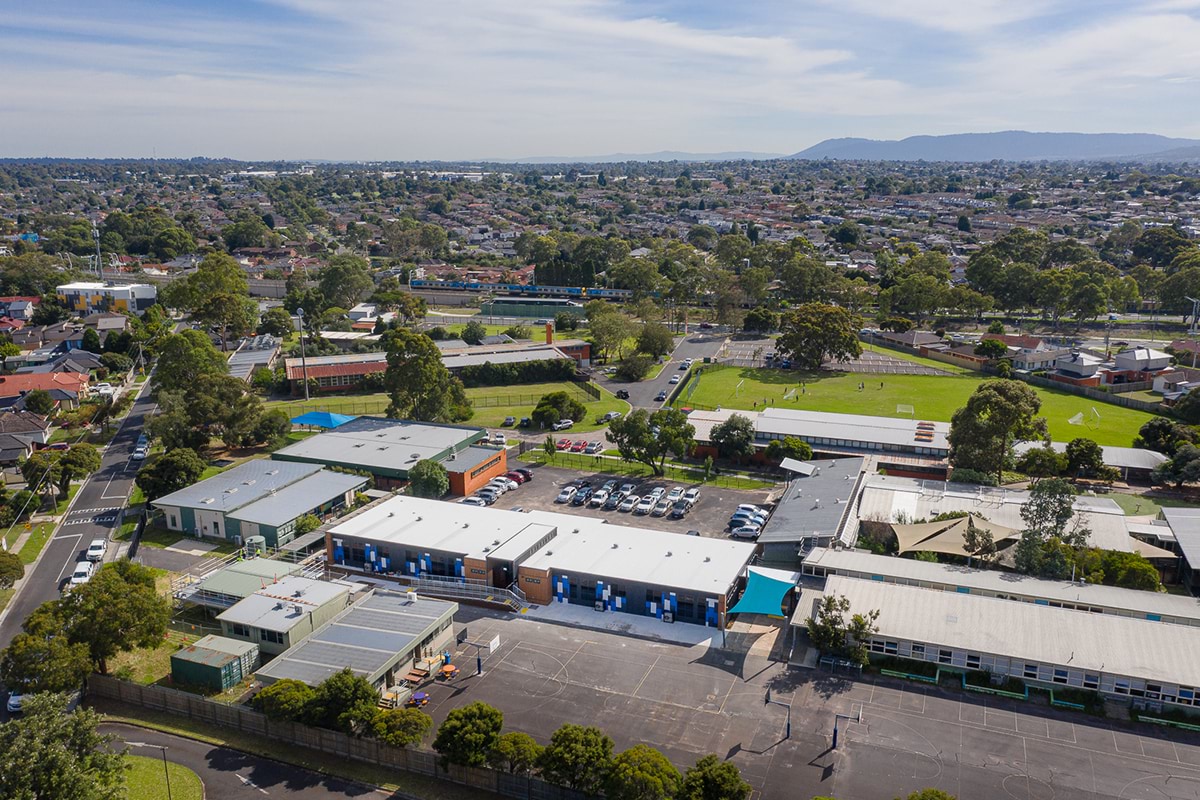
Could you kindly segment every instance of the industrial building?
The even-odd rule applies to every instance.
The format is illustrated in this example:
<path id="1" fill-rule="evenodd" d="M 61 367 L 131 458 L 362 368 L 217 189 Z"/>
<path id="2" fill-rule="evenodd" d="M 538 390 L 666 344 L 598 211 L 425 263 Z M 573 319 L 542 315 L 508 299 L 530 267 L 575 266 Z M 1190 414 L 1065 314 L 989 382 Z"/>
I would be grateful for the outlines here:
<path id="1" fill-rule="evenodd" d="M 299 462 L 367 472 L 373 476 L 376 487 L 386 489 L 399 487 L 407 482 L 409 470 L 420 460 L 438 461 L 448 470 L 451 494 L 466 495 L 508 470 L 506 449 L 474 444 L 486 440 L 487 432 L 481 428 L 373 417 L 359 417 L 333 429 L 282 448 L 271 455 L 275 462 Z"/>
<path id="2" fill-rule="evenodd" d="M 348 668 L 380 690 L 396 685 L 421 660 L 439 654 L 453 642 L 453 615 L 459 610 L 456 603 L 419 597 L 413 592 L 401 593 L 369 589 L 364 597 L 343 610 L 298 644 L 294 645 L 257 672 L 257 679 L 266 685 L 285 679 L 294 679 L 315 687 L 331 675 Z"/>
<path id="3" fill-rule="evenodd" d="M 299 643 L 345 608 L 350 602 L 352 584 L 340 581 L 323 581 L 301 576 L 287 576 L 256 591 L 216 616 L 225 637 L 256 644 L 262 653 L 276 655 Z"/>
<path id="4" fill-rule="evenodd" d="M 877 632 L 867 643 L 872 654 L 924 662 L 957 672 L 981 670 L 1048 688 L 1068 687 L 1095 691 L 1111 697 L 1167 706 L 1194 706 L 1200 687 L 1200 628 L 1026 602 L 960 591 L 952 591 L 837 575 L 826 578 L 823 590 L 806 590 L 791 623 L 802 628 L 826 595 L 844 597 L 855 614 L 878 609 Z"/>
<path id="5" fill-rule="evenodd" d="M 227 691 L 250 677 L 259 665 L 260 654 L 258 646 L 253 643 L 234 640 L 210 634 L 171 655 L 171 681 L 176 684 L 203 688 L 216 693 Z"/>
<path id="6" fill-rule="evenodd" d="M 240 544 L 257 536 L 262 538 L 267 547 L 275 548 L 294 538 L 298 519 L 308 514 L 323 516 L 353 504 L 354 494 L 369 483 L 366 477 L 326 470 L 317 465 L 260 460 L 252 460 L 156 500 L 152 504 L 163 513 L 167 528 L 197 536 L 221 538 Z"/>
<path id="7" fill-rule="evenodd" d="M 66 307 L 79 314 L 91 313 L 95 311 L 142 312 L 157 302 L 157 288 L 151 284 L 121 284 L 98 282 L 76 282 L 57 286 L 56 293 L 59 299 Z"/>
<path id="8" fill-rule="evenodd" d="M 716 626 L 731 604 L 757 547 L 752 544 L 609 524 L 594 518 L 538 511 L 522 513 L 400 496 L 384 500 L 330 527 L 327 534 L 328 561 L 358 570 L 420 579 L 428 576 L 516 591 L 530 603 L 543 605 L 555 602 L 585 605 L 601 611 L 655 616 L 667 622 L 684 621 Z"/>

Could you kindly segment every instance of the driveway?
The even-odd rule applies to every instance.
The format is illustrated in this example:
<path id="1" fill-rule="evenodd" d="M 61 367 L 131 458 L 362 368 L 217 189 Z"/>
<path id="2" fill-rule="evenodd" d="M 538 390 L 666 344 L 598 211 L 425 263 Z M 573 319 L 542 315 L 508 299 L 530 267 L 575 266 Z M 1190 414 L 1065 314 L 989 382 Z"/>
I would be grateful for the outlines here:
<path id="1" fill-rule="evenodd" d="M 654 400 L 658 393 L 664 390 L 670 391 L 673 387 L 668 383 L 672 375 L 678 374 L 682 376 L 687 374 L 678 369 L 679 363 L 688 358 L 701 362 L 706 357 L 713 357 L 719 352 L 725 341 L 725 334 L 716 334 L 705 332 L 699 332 L 677 339 L 677 345 L 670 357 L 670 361 L 656 378 L 635 383 L 629 383 L 615 380 L 607 376 L 598 375 L 597 380 L 605 385 L 608 390 L 614 392 L 624 389 L 630 393 L 629 402 L 636 408 L 657 409 L 663 405 L 662 401 Z"/>

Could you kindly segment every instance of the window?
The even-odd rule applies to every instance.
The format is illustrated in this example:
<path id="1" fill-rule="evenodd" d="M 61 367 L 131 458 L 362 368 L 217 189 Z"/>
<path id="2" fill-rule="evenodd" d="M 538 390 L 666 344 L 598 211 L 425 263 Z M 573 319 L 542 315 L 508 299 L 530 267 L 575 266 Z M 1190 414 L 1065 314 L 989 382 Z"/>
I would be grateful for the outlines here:
<path id="1" fill-rule="evenodd" d="M 169 528 L 176 528 L 177 526 L 176 518 L 173 514 L 169 516 Z"/>
<path id="2" fill-rule="evenodd" d="M 278 644 L 284 644 L 284 637 L 282 633 L 275 631 L 260 629 L 260 639 L 263 641 Z"/>
<path id="3" fill-rule="evenodd" d="M 1153 684 L 1146 684 L 1145 696 L 1150 699 L 1159 699 L 1162 693 L 1162 689 L 1161 685 Z"/>
<path id="4" fill-rule="evenodd" d="M 1038 665 L 1026 663 L 1023 670 L 1023 677 L 1030 679 L 1038 679 Z"/>
<path id="5" fill-rule="evenodd" d="M 952 654 L 951 650 L 939 649 L 938 662 L 942 664 L 950 664 L 952 661 Z"/>
<path id="6" fill-rule="evenodd" d="M 968 668 L 979 669 L 981 661 L 980 655 L 976 654 L 968 653 L 966 657 L 966 664 Z"/>
<path id="7" fill-rule="evenodd" d="M 249 628 L 246 626 L 238 624 L 231 624 L 229 628 L 231 635 L 249 638 L 250 634 Z"/>
<path id="8" fill-rule="evenodd" d="M 1130 684 L 1128 680 L 1124 679 L 1116 679 L 1114 682 L 1114 693 L 1130 695 Z"/>
<path id="9" fill-rule="evenodd" d="M 870 649 L 874 652 L 880 653 L 884 652 L 884 644 L 881 640 L 873 639 L 870 643 Z"/>
<path id="10" fill-rule="evenodd" d="M 1090 689 L 1097 689 L 1099 685 L 1099 676 L 1097 675 L 1085 673 L 1083 680 L 1083 687 Z"/>
<path id="11" fill-rule="evenodd" d="M 897 654 L 898 646 L 897 642 L 892 641 L 888 641 L 884 643 L 884 652 L 890 654 Z"/>
<path id="12" fill-rule="evenodd" d="M 1053 682 L 1061 684 L 1066 684 L 1068 681 L 1068 671 L 1064 669 L 1055 669 L 1053 673 Z"/>
<path id="13" fill-rule="evenodd" d="M 913 643 L 911 646 L 911 652 L 914 657 L 924 658 L 925 652 L 925 645 L 921 643 Z"/>

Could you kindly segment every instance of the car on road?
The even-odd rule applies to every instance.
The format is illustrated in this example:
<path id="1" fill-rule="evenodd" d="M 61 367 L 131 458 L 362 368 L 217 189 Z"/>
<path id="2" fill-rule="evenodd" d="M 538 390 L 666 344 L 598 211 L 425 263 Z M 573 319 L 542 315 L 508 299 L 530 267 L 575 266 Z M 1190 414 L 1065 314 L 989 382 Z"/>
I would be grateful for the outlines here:
<path id="1" fill-rule="evenodd" d="M 104 538 L 98 538 L 91 541 L 85 553 L 85 557 L 88 561 L 97 562 L 102 561 L 107 552 L 108 541 Z"/>
<path id="2" fill-rule="evenodd" d="M 461 504 L 475 506 L 483 507 L 489 504 L 484 499 L 478 496 L 469 496 L 471 497 L 466 497 L 459 501 Z"/>
<path id="3" fill-rule="evenodd" d="M 666 390 L 662 390 L 656 395 L 655 400 L 659 402 L 665 401 L 667 398 L 667 394 L 668 394 Z"/>
<path id="4" fill-rule="evenodd" d="M 681 519 L 690 511 L 691 506 L 686 500 L 680 499 L 671 506 L 670 517 L 672 519 Z"/>
<path id="5" fill-rule="evenodd" d="M 571 505 L 576 506 L 582 506 L 586 504 L 594 493 L 590 487 L 583 487 L 575 493 L 571 501 Z"/>
<path id="6" fill-rule="evenodd" d="M 546 319 L 538 319 L 533 322 L 534 325 L 541 325 L 550 324 L 552 320 Z"/>
<path id="7" fill-rule="evenodd" d="M 69 579 L 69 587 L 74 587 L 82 585 L 88 582 L 94 573 L 95 569 L 95 565 L 90 561 L 78 561 Z"/>
<path id="8" fill-rule="evenodd" d="M 572 445 L 572 441 L 567 438 L 562 438 L 557 442 L 556 447 L 559 451 L 569 450 Z"/>
<path id="9" fill-rule="evenodd" d="M 690 362 L 685 361 L 680 363 L 678 369 L 681 371 L 685 371 L 690 367 Z M 678 377 L 677 375 L 672 377 Z"/>
<path id="10" fill-rule="evenodd" d="M 616 398 L 623 400 L 627 400 L 631 397 L 627 390 L 622 389 L 615 392 Z"/>
<path id="11" fill-rule="evenodd" d="M 651 512 L 652 516 L 659 517 L 665 516 L 671 510 L 672 503 L 665 498 L 661 498 L 655 505 Z"/>
<path id="12" fill-rule="evenodd" d="M 512 416 L 506 416 L 502 423 L 502 426 L 514 426 L 516 419 Z"/>
<path id="13" fill-rule="evenodd" d="M 569 503 L 576 494 L 578 490 L 575 486 L 566 486 L 561 490 L 554 502 L 562 504 Z"/>
<path id="14" fill-rule="evenodd" d="M 641 501 L 640 497 L 634 494 L 630 494 L 625 496 L 618 509 L 621 512 L 630 512 L 634 510 Z"/>
<path id="15" fill-rule="evenodd" d="M 574 421 L 569 419 L 562 419 L 552 425 L 552 430 L 559 431 L 570 429 L 574 425 Z"/>
<path id="16" fill-rule="evenodd" d="M 136 461 L 146 460 L 148 453 L 148 448 L 143 446 L 135 449 L 132 455 L 132 459 Z"/>
<path id="17" fill-rule="evenodd" d="M 621 412 L 615 411 L 610 411 L 605 414 L 600 418 L 601 422 L 609 422 L 613 420 L 618 419 L 622 416 Z"/>
<path id="18" fill-rule="evenodd" d="M 650 513 L 654 508 L 657 503 L 657 498 L 651 495 L 642 498 L 637 504 L 634 509 L 634 513 L 638 515 L 645 515 Z"/>
<path id="19" fill-rule="evenodd" d="M 701 322 L 698 327 L 701 330 L 710 330 L 714 328 L 713 324 L 706 322 Z"/>
<path id="20" fill-rule="evenodd" d="M 6 708 L 9 713 L 12 714 L 20 713 L 22 710 L 24 695 L 16 692 L 13 692 L 9 694 L 6 704 Z"/>
<path id="21" fill-rule="evenodd" d="M 674 385 L 678 384 L 681 380 L 681 376 L 677 375 L 673 375 L 669 380 L 669 384 Z"/>
<path id="22" fill-rule="evenodd" d="M 622 503 L 626 496 L 625 494 L 619 491 L 613 491 L 608 496 L 603 506 L 603 510 L 616 510 Z"/>
<path id="23" fill-rule="evenodd" d="M 760 529 L 754 526 L 746 526 L 733 529 L 730 534 L 731 537 L 737 539 L 756 539 L 760 533 Z"/>
<path id="24" fill-rule="evenodd" d="M 603 506 L 609 497 L 609 492 L 606 488 L 601 488 L 592 495 L 588 501 L 589 506 L 598 508 Z"/>

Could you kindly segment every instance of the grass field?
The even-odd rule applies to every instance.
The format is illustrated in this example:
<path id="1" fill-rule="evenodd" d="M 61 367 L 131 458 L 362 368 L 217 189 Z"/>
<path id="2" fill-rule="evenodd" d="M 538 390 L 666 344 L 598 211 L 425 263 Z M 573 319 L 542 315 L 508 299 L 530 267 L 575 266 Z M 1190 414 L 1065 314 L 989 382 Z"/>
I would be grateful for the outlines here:
<path id="1" fill-rule="evenodd" d="M 628 412 L 630 405 L 601 388 L 601 400 L 595 400 L 574 382 L 562 382 L 493 387 L 470 388 L 465 391 L 475 408 L 474 416 L 464 424 L 491 428 L 498 427 L 507 415 L 518 419 L 530 415 L 542 396 L 553 391 L 567 391 L 584 403 L 588 411 L 586 421 L 576 424 L 575 431 L 588 431 L 597 429 L 596 418 L 610 411 Z M 354 415 L 383 415 L 390 402 L 386 393 L 323 396 L 307 401 L 300 400 L 272 401 L 265 404 L 268 408 L 282 407 L 293 417 L 311 411 L 325 411 Z"/>
<path id="2" fill-rule="evenodd" d="M 676 404 L 680 406 L 714 407 L 747 409 L 760 408 L 767 402 L 775 407 L 891 417 L 904 416 L 896 412 L 897 404 L 913 405 L 916 419 L 949 422 L 953 412 L 963 405 L 979 383 L 979 377 L 959 376 L 869 375 L 829 372 L 814 374 L 768 369 L 719 367 L 706 370 L 690 399 L 684 392 Z M 1140 427 L 1153 415 L 1136 410 L 1108 404 L 1071 394 L 1033 387 L 1042 400 L 1041 415 L 1046 418 L 1052 439 L 1065 442 L 1078 437 L 1091 438 L 1101 445 L 1130 446 Z M 1088 425 L 1071 425 L 1068 420 L 1077 413 L 1089 415 L 1093 406 L 1100 415 L 1099 422 Z M 796 388 L 796 395 L 785 402 L 783 395 Z M 857 390 L 860 382 L 866 383 L 863 391 Z"/>
<path id="3" fill-rule="evenodd" d="M 127 785 L 128 797 L 138 800 L 165 800 L 169 797 L 173 800 L 202 800 L 204 794 L 202 781 L 195 772 L 184 766 L 168 761 L 165 772 L 162 758 L 126 754 L 125 758 L 130 768 L 127 774 Z M 144 752 L 158 752 L 150 748 Z"/>

